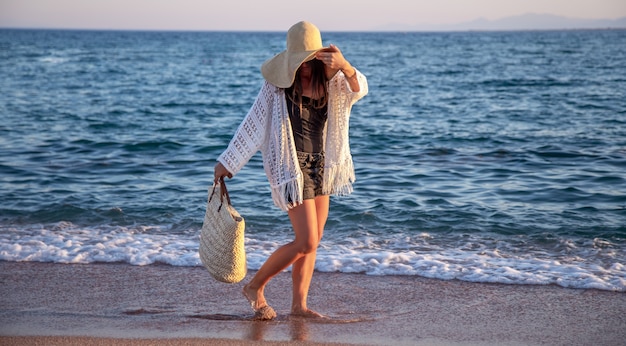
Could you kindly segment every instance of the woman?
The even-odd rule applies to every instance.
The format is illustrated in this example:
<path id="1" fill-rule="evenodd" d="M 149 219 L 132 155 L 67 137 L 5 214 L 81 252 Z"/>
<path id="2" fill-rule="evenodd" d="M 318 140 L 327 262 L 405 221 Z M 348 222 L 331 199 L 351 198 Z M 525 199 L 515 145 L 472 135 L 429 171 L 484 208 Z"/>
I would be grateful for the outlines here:
<path id="1" fill-rule="evenodd" d="M 296 239 L 274 251 L 242 291 L 250 303 L 257 319 L 273 319 L 277 314 L 267 303 L 264 296 L 264 288 L 271 278 L 292 265 L 293 292 L 291 313 L 296 316 L 315 317 L 323 316 L 307 308 L 307 298 L 315 264 L 316 250 L 321 240 L 329 209 L 329 194 L 350 194 L 355 177 L 348 139 L 348 120 L 352 105 L 368 92 L 367 79 L 350 64 L 336 46 L 323 47 L 319 29 L 310 23 L 301 21 L 290 28 L 287 34 L 287 49 L 264 63 L 260 69 L 265 81 L 253 105 L 234 135 L 228 147 L 218 158 L 214 174 L 216 183 L 222 176 L 232 178 L 259 149 L 262 153 L 264 168 L 270 184 L 274 203 L 288 213 Z"/>

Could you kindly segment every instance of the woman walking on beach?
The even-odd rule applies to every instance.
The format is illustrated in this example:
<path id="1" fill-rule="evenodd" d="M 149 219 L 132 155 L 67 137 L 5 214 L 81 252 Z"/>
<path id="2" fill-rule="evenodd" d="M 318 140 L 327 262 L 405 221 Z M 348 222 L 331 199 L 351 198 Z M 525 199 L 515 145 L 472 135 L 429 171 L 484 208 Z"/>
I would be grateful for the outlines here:
<path id="1" fill-rule="evenodd" d="M 317 27 L 307 22 L 299 22 L 291 27 L 287 34 L 286 50 L 263 63 L 261 71 L 265 81 L 254 103 L 234 135 L 227 148 L 218 158 L 214 174 L 216 182 L 224 176 L 232 178 L 259 149 L 262 153 L 264 169 L 270 184 L 273 202 L 288 213 L 295 235 L 294 240 L 273 252 L 247 285 L 243 289 L 243 294 L 250 303 L 257 319 L 272 319 L 277 315 L 264 298 L 264 288 L 273 277 L 291 265 L 293 286 L 291 314 L 296 316 L 315 317 L 323 316 L 307 307 L 307 299 L 316 259 L 316 250 L 322 237 L 329 210 L 329 195 L 342 195 L 351 193 L 355 177 L 348 136 L 349 117 L 352 105 L 368 92 L 367 78 L 351 65 L 336 46 L 323 47 L 320 33 Z"/>

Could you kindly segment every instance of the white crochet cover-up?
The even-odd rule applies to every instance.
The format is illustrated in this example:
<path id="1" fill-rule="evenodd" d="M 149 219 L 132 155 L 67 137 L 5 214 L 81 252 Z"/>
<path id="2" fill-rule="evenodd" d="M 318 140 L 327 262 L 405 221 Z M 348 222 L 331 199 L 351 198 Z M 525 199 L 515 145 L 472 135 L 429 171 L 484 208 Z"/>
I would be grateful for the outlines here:
<path id="1" fill-rule="evenodd" d="M 296 150 L 286 103 L 284 90 L 265 81 L 254 103 L 235 133 L 227 148 L 218 158 L 227 170 L 234 175 L 238 173 L 257 151 L 261 151 L 265 171 L 270 184 L 273 201 L 280 208 L 286 211 L 302 202 L 303 188 L 303 177 L 297 159 Z M 352 92 L 343 73 L 339 71 L 329 82 L 328 118 L 325 129 L 324 144 L 325 158 L 323 194 L 344 195 L 352 193 L 352 184 L 355 180 L 355 173 L 349 145 L 349 118 L 353 104 L 368 93 L 367 78 L 357 70 L 357 76 L 360 88 L 358 92 Z"/>

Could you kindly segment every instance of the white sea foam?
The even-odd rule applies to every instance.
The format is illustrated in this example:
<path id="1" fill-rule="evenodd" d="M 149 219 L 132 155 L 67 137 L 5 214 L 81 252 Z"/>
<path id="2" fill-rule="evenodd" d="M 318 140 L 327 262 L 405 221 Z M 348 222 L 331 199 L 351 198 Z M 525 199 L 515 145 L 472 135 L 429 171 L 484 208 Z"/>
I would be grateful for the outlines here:
<path id="1" fill-rule="evenodd" d="M 44 63 L 55 64 L 65 63 L 66 62 L 70 60 L 68 58 L 49 56 L 48 56 L 40 59 L 40 61 Z"/>
<path id="2" fill-rule="evenodd" d="M 427 245 L 434 237 L 427 235 L 422 235 L 412 240 L 413 244 L 408 243 L 406 238 L 401 239 L 404 249 L 400 249 L 398 239 L 379 239 L 375 241 L 366 237 L 334 240 L 330 237 L 319 247 L 316 269 L 322 272 L 362 273 L 370 275 L 413 275 L 446 280 L 458 279 L 464 281 L 515 284 L 554 284 L 565 287 L 619 291 L 626 292 L 626 267 L 616 251 L 610 252 L 603 257 L 594 256 L 581 252 L 576 256 L 551 257 L 542 252 L 534 253 L 494 249 L 485 251 L 485 246 L 474 246 L 479 250 L 469 250 L 458 247 L 445 248 L 437 244 Z M 139 266 L 160 263 L 176 266 L 201 266 L 198 254 L 198 235 L 195 231 L 185 235 L 168 233 L 156 227 L 124 228 L 120 227 L 92 230 L 86 230 L 67 223 L 62 223 L 51 229 L 28 230 L 0 229 L 0 261 L 31 261 L 65 263 L 121 262 Z M 270 254 L 279 246 L 290 240 L 286 237 L 277 235 L 264 235 L 257 238 L 250 236 L 246 241 L 248 268 L 257 270 Z"/>

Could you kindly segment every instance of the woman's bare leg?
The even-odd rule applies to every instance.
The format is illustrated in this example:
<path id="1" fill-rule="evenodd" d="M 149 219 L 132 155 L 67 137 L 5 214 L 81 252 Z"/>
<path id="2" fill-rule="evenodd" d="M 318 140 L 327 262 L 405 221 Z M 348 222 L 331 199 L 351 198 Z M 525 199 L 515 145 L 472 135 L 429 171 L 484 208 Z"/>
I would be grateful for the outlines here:
<path id="1" fill-rule="evenodd" d="M 244 286 L 243 291 L 244 296 L 251 302 L 253 310 L 257 311 L 267 305 L 264 295 L 264 289 L 269 280 L 299 259 L 308 254 L 315 251 L 319 243 L 316 205 L 315 200 L 306 200 L 301 204 L 289 210 L 288 214 L 292 223 L 295 235 L 295 240 L 280 247 L 271 255 L 254 276 L 248 284 Z"/>
<path id="2" fill-rule="evenodd" d="M 309 317 L 323 317 L 318 313 L 308 309 L 307 304 L 308 293 L 314 270 L 316 258 L 316 249 L 294 262 L 292 269 L 293 292 L 292 293 L 292 314 Z M 319 196 L 315 198 L 315 207 L 317 224 L 317 228 L 310 230 L 317 234 L 317 243 L 321 242 L 329 210 L 329 196 Z M 311 223 L 308 224 L 312 227 Z"/>

